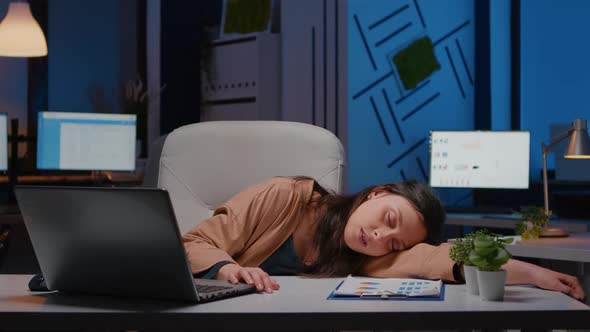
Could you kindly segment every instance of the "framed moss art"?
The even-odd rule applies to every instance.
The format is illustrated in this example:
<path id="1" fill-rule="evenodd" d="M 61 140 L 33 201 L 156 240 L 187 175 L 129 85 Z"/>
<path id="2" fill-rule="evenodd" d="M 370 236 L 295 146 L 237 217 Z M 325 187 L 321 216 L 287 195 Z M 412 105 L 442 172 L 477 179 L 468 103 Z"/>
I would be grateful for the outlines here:
<path id="1" fill-rule="evenodd" d="M 223 4 L 223 9 L 221 25 L 221 38 L 226 38 L 237 37 L 262 32 L 270 32 L 276 5 L 274 0 L 225 0 Z"/>
<path id="2" fill-rule="evenodd" d="M 418 84 L 426 79 L 433 73 L 441 68 L 434 51 L 433 43 L 429 37 L 421 37 L 409 43 L 409 45 L 389 55 L 392 66 L 403 84 L 404 89 L 409 90 L 414 89 Z"/>

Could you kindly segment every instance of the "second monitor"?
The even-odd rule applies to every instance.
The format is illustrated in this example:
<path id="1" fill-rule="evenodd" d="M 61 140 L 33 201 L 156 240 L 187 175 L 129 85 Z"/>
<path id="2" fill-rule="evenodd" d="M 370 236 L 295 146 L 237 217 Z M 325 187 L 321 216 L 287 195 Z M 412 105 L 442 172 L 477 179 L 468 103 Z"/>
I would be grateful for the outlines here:
<path id="1" fill-rule="evenodd" d="M 470 188 L 527 189 L 529 184 L 530 133 L 526 131 L 432 131 L 430 139 L 430 186 L 435 187 Z"/>
<path id="2" fill-rule="evenodd" d="M 136 115 L 125 114 L 60 112 L 38 112 L 37 158 L 37 168 L 45 170 L 77 170 L 100 171 L 131 171 L 135 170 L 136 122 Z"/>

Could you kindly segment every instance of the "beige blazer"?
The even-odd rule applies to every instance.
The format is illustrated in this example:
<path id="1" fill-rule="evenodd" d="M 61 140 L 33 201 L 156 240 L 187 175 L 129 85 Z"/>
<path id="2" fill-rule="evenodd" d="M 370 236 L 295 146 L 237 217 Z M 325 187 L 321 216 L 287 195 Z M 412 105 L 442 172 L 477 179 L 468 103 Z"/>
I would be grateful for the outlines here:
<path id="1" fill-rule="evenodd" d="M 182 237 L 192 272 L 196 273 L 206 270 L 219 261 L 232 261 L 244 266 L 259 266 L 290 237 L 301 222 L 312 222 L 306 211 L 306 206 L 312 197 L 313 189 L 313 180 L 296 180 L 277 177 L 250 187 L 238 193 L 214 212 L 213 216 L 201 222 Z M 452 270 L 453 262 L 449 256 L 450 244 L 437 245 L 419 244 L 411 248 L 379 257 L 370 258 L 364 268 L 364 275 L 376 277 L 414 277 L 454 281 Z"/>

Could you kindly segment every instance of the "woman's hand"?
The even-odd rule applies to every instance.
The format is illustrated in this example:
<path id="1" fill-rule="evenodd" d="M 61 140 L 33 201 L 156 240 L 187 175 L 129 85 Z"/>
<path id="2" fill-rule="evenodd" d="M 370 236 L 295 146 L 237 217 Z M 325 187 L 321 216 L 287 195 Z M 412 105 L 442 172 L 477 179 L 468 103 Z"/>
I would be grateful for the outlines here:
<path id="1" fill-rule="evenodd" d="M 576 277 L 550 270 L 536 265 L 521 261 L 510 259 L 502 268 L 507 271 L 507 284 L 532 284 L 538 287 L 549 290 L 559 291 L 572 297 L 580 301 L 584 301 L 586 297 L 581 285 Z"/>
<path id="2" fill-rule="evenodd" d="M 551 290 L 559 291 L 572 297 L 580 301 L 585 301 L 585 294 L 577 278 L 573 276 L 546 269 L 540 268 L 544 271 L 537 271 L 534 275 L 536 285 L 541 288 Z"/>
<path id="3" fill-rule="evenodd" d="M 240 280 L 251 285 L 255 285 L 258 291 L 263 291 L 270 293 L 280 288 L 279 284 L 268 275 L 269 274 L 257 267 L 243 267 L 237 264 L 226 264 L 220 268 L 215 279 L 222 280 L 226 280 L 236 285 Z"/>

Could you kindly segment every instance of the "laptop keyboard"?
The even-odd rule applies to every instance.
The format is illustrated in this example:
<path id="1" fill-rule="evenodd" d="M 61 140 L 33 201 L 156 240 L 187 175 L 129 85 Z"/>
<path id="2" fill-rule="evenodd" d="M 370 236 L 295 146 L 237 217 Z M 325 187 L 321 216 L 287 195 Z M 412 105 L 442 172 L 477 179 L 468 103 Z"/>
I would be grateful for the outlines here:
<path id="1" fill-rule="evenodd" d="M 200 285 L 196 284 L 197 292 L 202 294 L 216 292 L 224 290 L 230 289 L 233 287 L 227 286 L 216 286 L 204 285 Z"/>

